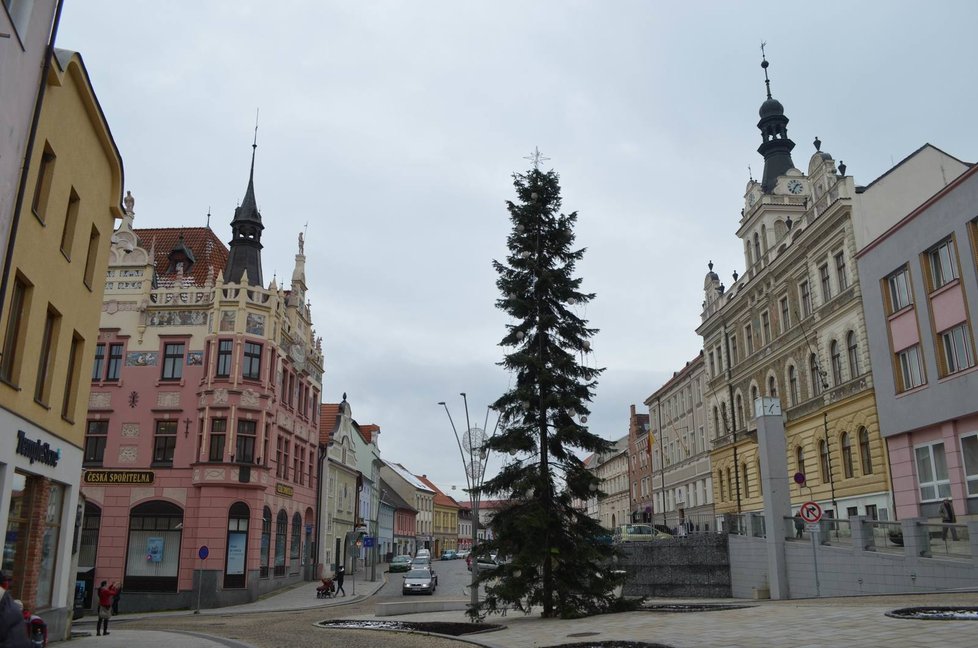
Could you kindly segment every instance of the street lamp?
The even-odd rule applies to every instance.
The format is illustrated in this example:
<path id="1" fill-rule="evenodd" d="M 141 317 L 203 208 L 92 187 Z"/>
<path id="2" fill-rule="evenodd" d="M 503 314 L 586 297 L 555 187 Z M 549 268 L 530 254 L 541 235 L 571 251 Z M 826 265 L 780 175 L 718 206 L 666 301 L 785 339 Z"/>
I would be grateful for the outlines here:
<path id="1" fill-rule="evenodd" d="M 463 400 L 465 410 L 467 430 L 461 439 L 458 434 L 446 402 L 442 401 L 437 404 L 443 406 L 450 421 L 464 467 L 472 512 L 472 549 L 474 549 L 478 541 L 480 490 L 482 485 L 489 451 L 485 448 L 486 438 L 485 429 L 471 427 L 468 410 L 466 393 L 459 393 Z M 478 585 L 478 561 L 474 557 L 471 561 L 471 581 L 470 588 L 471 604 L 474 609 L 479 604 Z M 487 425 L 489 413 L 487 409 L 486 420 Z"/>

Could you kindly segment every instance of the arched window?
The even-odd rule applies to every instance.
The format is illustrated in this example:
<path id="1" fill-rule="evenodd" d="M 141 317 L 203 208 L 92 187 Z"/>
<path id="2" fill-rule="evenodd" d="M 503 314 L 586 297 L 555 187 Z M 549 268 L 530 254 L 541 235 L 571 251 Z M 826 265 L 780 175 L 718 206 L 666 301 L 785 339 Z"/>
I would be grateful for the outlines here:
<path id="1" fill-rule="evenodd" d="M 861 470 L 863 475 L 869 475 L 873 473 L 872 460 L 869 436 L 867 429 L 865 427 L 861 427 L 858 432 L 858 439 L 861 463 Z"/>
<path id="2" fill-rule="evenodd" d="M 829 451 L 827 444 L 824 440 L 820 440 L 818 443 L 820 466 L 820 475 L 822 483 L 830 483 Z"/>
<path id="3" fill-rule="evenodd" d="M 799 400 L 798 384 L 797 371 L 794 365 L 790 365 L 788 368 L 789 394 L 791 400 L 790 404 L 794 405 L 798 404 Z"/>
<path id="4" fill-rule="evenodd" d="M 753 413 L 755 405 L 754 405 L 758 397 L 758 389 L 756 385 L 751 385 L 750 392 L 751 400 L 749 406 L 749 410 L 751 413 L 751 417 L 753 417 Z"/>
<path id="5" fill-rule="evenodd" d="M 832 340 L 830 346 L 831 364 L 833 379 L 833 384 L 837 386 L 843 382 L 842 373 L 841 354 L 837 340 Z"/>
<path id="6" fill-rule="evenodd" d="M 848 432 L 844 432 L 841 437 L 842 457 L 843 469 L 845 478 L 852 478 L 854 473 L 853 470 L 853 458 L 851 438 Z"/>
<path id="7" fill-rule="evenodd" d="M 276 577 L 285 575 L 286 571 L 286 543 L 288 524 L 288 515 L 284 510 L 280 510 L 276 519 L 276 533 L 275 556 L 274 574 Z"/>
<path id="8" fill-rule="evenodd" d="M 727 402 L 721 402 L 721 414 L 724 426 L 724 433 L 728 432 L 727 428 L 726 430 L 728 419 L 727 406 Z"/>
<path id="9" fill-rule="evenodd" d="M 728 493 L 731 499 L 735 499 L 734 487 L 733 480 L 730 467 L 726 468 L 727 488 Z M 737 494 L 739 496 L 739 490 Z"/>
<path id="10" fill-rule="evenodd" d="M 778 394 L 776 378 L 772 375 L 773 376 L 769 376 L 768 383 L 768 395 L 773 398 L 777 398 Z"/>
<path id="11" fill-rule="evenodd" d="M 250 515 L 250 508 L 243 502 L 235 502 L 229 509 L 224 584 L 224 588 L 242 588 L 246 586 L 246 579 L 247 543 Z"/>
<path id="12" fill-rule="evenodd" d="M 812 396 L 815 397 L 821 394 L 823 387 L 821 376 L 816 355 L 811 353 L 809 362 L 810 368 L 810 376 Z"/>
<path id="13" fill-rule="evenodd" d="M 759 262 L 762 256 L 761 253 L 761 248 L 759 235 L 755 232 L 753 237 L 755 262 Z"/>
<path id="14" fill-rule="evenodd" d="M 745 424 L 743 402 L 741 395 L 738 393 L 736 396 L 736 408 L 735 429 L 742 429 Z"/>
<path id="15" fill-rule="evenodd" d="M 297 511 L 293 516 L 292 521 L 291 536 L 290 559 L 290 574 L 295 574 L 299 573 L 301 550 L 302 517 Z"/>
<path id="16" fill-rule="evenodd" d="M 763 496 L 763 489 L 761 475 L 761 469 L 760 460 L 758 459 L 755 463 L 756 473 L 757 475 L 758 493 L 759 496 Z"/>
<path id="17" fill-rule="evenodd" d="M 717 480 L 719 495 L 719 501 L 726 501 L 726 494 L 724 488 L 724 483 L 723 478 L 722 471 L 718 469 L 717 474 Z"/>
<path id="18" fill-rule="evenodd" d="M 271 537 L 272 515 L 271 511 L 267 506 L 263 508 L 261 543 L 260 550 L 260 577 L 265 578 L 269 577 L 270 547 Z"/>
<path id="19" fill-rule="evenodd" d="M 854 331 L 849 331 L 847 335 L 847 345 L 849 369 L 851 379 L 861 375 L 858 357 L 858 347 L 856 335 Z"/>
<path id="20" fill-rule="evenodd" d="M 160 500 L 153 500 L 133 507 L 130 513 L 128 544 L 124 588 L 129 591 L 156 592 L 176 592 L 178 572 L 180 565 L 180 548 L 182 536 L 183 510 L 175 504 Z"/>
<path id="21" fill-rule="evenodd" d="M 802 446 L 798 446 L 795 452 L 796 464 L 796 468 L 797 472 L 807 476 L 806 473 L 804 450 Z"/>
<path id="22" fill-rule="evenodd" d="M 766 232 L 766 225 L 762 224 L 761 229 L 761 240 L 764 253 L 768 250 L 768 244 Z"/>
<path id="23" fill-rule="evenodd" d="M 741 471 L 743 487 L 743 493 L 745 498 L 750 498 L 747 462 L 741 464 Z"/>
<path id="24" fill-rule="evenodd" d="M 718 437 L 723 434 L 720 424 L 718 407 L 713 407 L 713 413 L 715 436 Z"/>

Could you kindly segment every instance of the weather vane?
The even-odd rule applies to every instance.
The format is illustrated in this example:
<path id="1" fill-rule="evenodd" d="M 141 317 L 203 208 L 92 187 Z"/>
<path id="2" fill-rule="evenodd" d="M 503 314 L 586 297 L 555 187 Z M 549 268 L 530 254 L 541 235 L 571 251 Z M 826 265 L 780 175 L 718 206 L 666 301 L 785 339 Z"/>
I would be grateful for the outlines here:
<path id="1" fill-rule="evenodd" d="M 772 97 L 770 89 L 770 83 L 767 70 L 769 64 L 766 60 L 765 50 L 766 42 L 762 41 L 760 46 L 762 53 L 762 61 L 761 66 L 764 70 L 766 90 L 768 99 L 771 99 Z"/>
<path id="2" fill-rule="evenodd" d="M 537 146 L 534 150 L 530 155 L 522 158 L 532 162 L 535 170 L 539 170 L 539 163 L 547 161 L 551 159 L 542 155 Z"/>

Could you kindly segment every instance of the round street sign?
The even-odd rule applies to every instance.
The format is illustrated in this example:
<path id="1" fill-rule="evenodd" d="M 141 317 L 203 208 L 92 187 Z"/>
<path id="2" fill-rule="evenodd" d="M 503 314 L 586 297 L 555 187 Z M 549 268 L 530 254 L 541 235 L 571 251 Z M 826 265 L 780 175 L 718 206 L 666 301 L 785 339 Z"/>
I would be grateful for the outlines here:
<path id="1" fill-rule="evenodd" d="M 822 516 L 822 508 L 818 503 L 811 501 L 803 503 L 800 509 L 800 514 L 804 521 L 811 523 L 815 523 L 819 522 Z"/>
<path id="2" fill-rule="evenodd" d="M 199 549 L 198 554 L 200 559 L 202 560 L 207 558 L 209 554 L 209 550 L 206 545 L 202 545 Z"/>

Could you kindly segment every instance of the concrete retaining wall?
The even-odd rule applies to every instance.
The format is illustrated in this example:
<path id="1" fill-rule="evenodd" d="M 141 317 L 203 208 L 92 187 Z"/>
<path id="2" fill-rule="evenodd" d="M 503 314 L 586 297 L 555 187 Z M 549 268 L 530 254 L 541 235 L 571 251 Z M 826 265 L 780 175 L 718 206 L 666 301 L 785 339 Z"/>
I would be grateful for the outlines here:
<path id="1" fill-rule="evenodd" d="M 622 555 L 618 567 L 628 572 L 629 576 L 622 593 L 629 597 L 699 597 L 710 598 L 731 596 L 730 556 L 728 549 L 728 536 L 721 534 L 699 534 L 681 538 L 644 543 L 632 543 L 621 545 Z"/>

